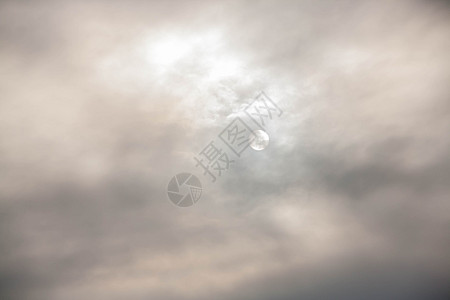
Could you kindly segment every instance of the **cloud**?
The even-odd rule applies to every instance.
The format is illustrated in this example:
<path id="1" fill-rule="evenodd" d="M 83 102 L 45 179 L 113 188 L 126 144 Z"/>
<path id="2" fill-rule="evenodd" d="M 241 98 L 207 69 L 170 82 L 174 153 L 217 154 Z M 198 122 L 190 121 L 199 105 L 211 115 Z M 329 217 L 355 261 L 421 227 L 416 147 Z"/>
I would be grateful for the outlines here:
<path id="1" fill-rule="evenodd" d="M 449 150 L 448 59 L 449 7 L 444 1 L 393 1 L 347 3 L 300 1 L 196 1 L 112 3 L 108 1 L 80 2 L 1 2 L 0 13 L 0 91 L 0 167 L 0 299 L 139 299 L 445 299 L 449 275 Z M 283 108 L 284 114 L 269 126 L 270 144 L 263 152 L 248 151 L 214 184 L 196 168 L 192 159 L 262 89 Z M 166 186 L 172 175 L 185 171 L 196 173 L 205 187 L 200 202 L 187 210 L 175 207 L 166 197 Z"/>

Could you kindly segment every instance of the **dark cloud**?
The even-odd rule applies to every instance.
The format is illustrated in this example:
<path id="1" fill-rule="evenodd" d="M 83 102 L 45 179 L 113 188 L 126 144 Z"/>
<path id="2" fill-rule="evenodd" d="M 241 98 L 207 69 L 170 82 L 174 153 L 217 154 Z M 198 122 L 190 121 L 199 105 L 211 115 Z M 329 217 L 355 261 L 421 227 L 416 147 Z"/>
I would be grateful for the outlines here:
<path id="1" fill-rule="evenodd" d="M 257 299 L 447 299 L 450 264 L 449 209 L 450 156 L 448 88 L 449 72 L 449 8 L 445 1 L 168 1 L 131 1 L 120 3 L 108 1 L 1 1 L 0 6 L 0 88 L 2 95 L 0 102 L 0 299 L 13 299 Z M 246 152 L 217 183 L 210 183 L 191 159 L 262 89 L 282 107 L 284 115 L 269 125 L 270 145 L 262 152 Z M 176 208 L 166 197 L 166 186 L 172 175 L 185 171 L 196 173 L 205 185 L 201 201 L 189 209 Z"/>

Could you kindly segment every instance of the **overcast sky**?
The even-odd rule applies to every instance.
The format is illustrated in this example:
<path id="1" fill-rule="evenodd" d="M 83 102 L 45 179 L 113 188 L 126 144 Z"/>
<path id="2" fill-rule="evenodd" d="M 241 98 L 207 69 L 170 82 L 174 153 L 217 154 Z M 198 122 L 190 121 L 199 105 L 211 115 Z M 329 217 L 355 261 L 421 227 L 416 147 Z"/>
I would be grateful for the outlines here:
<path id="1" fill-rule="evenodd" d="M 120 300 L 223 300 L 374 299 L 441 300 L 450 296 L 450 5 L 448 1 L 129 1 L 48 1 L 0 1 L 0 299 L 5 300 Z M 262 90 L 285 111 L 268 129 L 271 144 L 263 151 L 248 150 L 213 184 L 195 164 L 193 158 Z M 200 202 L 189 208 L 178 208 L 169 201 L 166 192 L 168 181 L 179 172 L 191 172 L 200 178 L 204 189 Z"/>

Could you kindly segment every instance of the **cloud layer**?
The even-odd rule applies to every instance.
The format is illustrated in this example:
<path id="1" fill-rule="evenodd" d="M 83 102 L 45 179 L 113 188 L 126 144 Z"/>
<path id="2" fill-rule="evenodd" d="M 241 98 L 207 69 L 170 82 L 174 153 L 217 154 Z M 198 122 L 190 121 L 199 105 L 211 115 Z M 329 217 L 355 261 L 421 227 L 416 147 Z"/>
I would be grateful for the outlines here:
<path id="1" fill-rule="evenodd" d="M 50 300 L 95 299 L 219 299 L 446 299 L 450 294 L 447 283 L 450 277 L 450 104 L 449 100 L 450 6 L 444 1 L 133 1 L 122 2 L 100 1 L 0 1 L 0 167 L 0 298 Z M 270 144 L 263 152 L 248 151 L 215 183 L 210 183 L 192 159 L 262 89 L 283 108 L 284 114 L 269 127 Z M 195 206 L 185 209 L 176 208 L 167 198 L 166 185 L 173 175 L 186 171 L 195 173 L 205 185 L 202 198 Z"/>

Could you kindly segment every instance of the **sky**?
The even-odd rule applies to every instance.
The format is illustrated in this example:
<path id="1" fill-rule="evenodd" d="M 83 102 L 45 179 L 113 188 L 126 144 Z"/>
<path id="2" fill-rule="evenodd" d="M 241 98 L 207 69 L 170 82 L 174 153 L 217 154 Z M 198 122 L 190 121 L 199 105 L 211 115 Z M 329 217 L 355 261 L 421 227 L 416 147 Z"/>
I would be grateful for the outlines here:
<path id="1" fill-rule="evenodd" d="M 0 1 L 0 300 L 73 300 L 77 299 L 118 300 L 266 300 L 447 299 L 450 295 L 450 14 L 450 2 L 441 0 L 391 1 L 255 1 L 217 0 L 209 1 L 55 1 Z M 284 112 L 266 129 L 271 141 L 263 151 L 247 150 L 213 183 L 192 160 L 263 90 Z M 198 176 L 203 188 L 200 201 L 189 208 L 176 207 L 167 197 L 167 186 L 172 176 L 185 171 Z"/>

